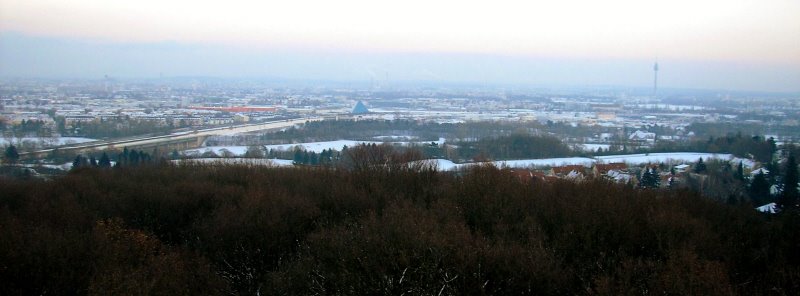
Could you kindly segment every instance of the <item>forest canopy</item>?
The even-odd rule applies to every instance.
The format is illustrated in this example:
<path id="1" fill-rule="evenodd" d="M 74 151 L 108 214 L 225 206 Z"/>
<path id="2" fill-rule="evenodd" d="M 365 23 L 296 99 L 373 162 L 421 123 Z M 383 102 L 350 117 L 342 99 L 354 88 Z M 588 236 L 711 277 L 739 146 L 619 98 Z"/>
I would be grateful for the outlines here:
<path id="1" fill-rule="evenodd" d="M 618 294 L 730 295 L 791 294 L 800 284 L 800 222 L 797 215 L 765 216 L 748 207 L 736 207 L 715 202 L 691 192 L 636 189 L 595 181 L 574 183 L 565 181 L 545 182 L 521 179 L 511 171 L 479 166 L 457 173 L 440 173 L 427 166 L 392 166 L 388 168 L 355 165 L 350 169 L 317 167 L 281 168 L 235 166 L 203 166 L 146 165 L 117 168 L 85 167 L 50 181 L 0 179 L 0 279 L 0 295 L 61 294 L 245 294 L 288 295 L 327 294 L 501 295 L 516 294 Z"/>

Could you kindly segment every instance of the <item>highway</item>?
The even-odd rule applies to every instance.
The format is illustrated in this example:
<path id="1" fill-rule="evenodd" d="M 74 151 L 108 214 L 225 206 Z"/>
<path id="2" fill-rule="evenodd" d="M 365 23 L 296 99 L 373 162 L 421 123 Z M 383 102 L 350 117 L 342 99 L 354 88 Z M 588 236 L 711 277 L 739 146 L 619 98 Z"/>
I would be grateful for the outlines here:
<path id="1" fill-rule="evenodd" d="M 204 129 L 193 131 L 179 132 L 167 135 L 128 139 L 107 141 L 98 141 L 58 147 L 40 150 L 26 153 L 22 153 L 22 155 L 38 155 L 51 152 L 57 149 L 61 151 L 80 150 L 87 150 L 91 149 L 98 150 L 103 150 L 115 148 L 131 147 L 161 143 L 166 142 L 218 135 L 227 135 L 273 129 L 285 128 L 304 123 L 314 121 L 319 121 L 324 120 L 320 117 L 302 118 L 247 124 L 235 126 L 219 127 Z"/>

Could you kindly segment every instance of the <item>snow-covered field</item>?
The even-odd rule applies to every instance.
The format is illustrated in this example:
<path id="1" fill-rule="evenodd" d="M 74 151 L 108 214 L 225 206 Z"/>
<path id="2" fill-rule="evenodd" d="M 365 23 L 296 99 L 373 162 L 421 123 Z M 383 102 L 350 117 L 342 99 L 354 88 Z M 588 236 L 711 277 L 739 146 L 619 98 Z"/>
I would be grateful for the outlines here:
<path id="1" fill-rule="evenodd" d="M 489 162 L 495 166 L 505 168 L 520 168 L 547 167 L 569 165 L 581 165 L 589 167 L 598 162 L 606 163 L 623 162 L 633 165 L 639 165 L 649 163 L 695 163 L 701 156 L 704 160 L 711 159 L 728 160 L 735 164 L 742 160 L 727 154 L 697 153 L 654 153 L 650 154 L 638 154 L 601 156 L 593 158 L 578 157 L 562 158 L 527 159 L 498 161 Z M 173 160 L 173 163 L 183 163 L 190 162 L 194 163 L 259 165 L 281 167 L 293 166 L 292 160 L 247 158 L 192 158 L 194 159 Z M 445 159 L 429 159 L 424 161 L 435 165 L 438 171 L 452 171 L 466 167 L 486 163 L 467 163 L 457 164 Z M 246 146 L 225 146 L 223 147 L 208 147 L 213 151 L 219 151 L 223 149 L 244 154 Z M 60 165 L 41 165 L 45 167 L 67 170 L 71 169 L 72 163 L 67 163 Z M 752 161 L 743 160 L 745 167 L 752 167 Z M 204 152 L 201 148 L 199 153 Z"/>
<path id="2" fill-rule="evenodd" d="M 571 158 L 559 158 L 537 159 L 510 160 L 502 161 L 495 161 L 487 163 L 497 167 L 506 168 L 523 168 L 549 166 L 574 165 L 583 165 L 589 167 L 595 162 L 592 158 L 573 157 Z M 488 164 L 484 162 L 456 164 L 449 160 L 443 159 L 430 159 L 426 161 L 434 163 L 438 171 L 446 171 L 457 170 L 466 167 L 475 165 Z"/>
<path id="3" fill-rule="evenodd" d="M 405 145 L 416 144 L 423 145 L 433 143 L 431 142 L 441 145 L 445 143 L 445 138 L 440 138 L 436 141 L 418 141 L 414 142 L 404 141 L 364 141 L 342 140 L 318 142 L 302 143 L 290 144 L 268 145 L 264 147 L 268 150 L 272 149 L 279 150 L 291 150 L 295 147 L 299 146 L 304 150 L 311 152 L 320 153 L 324 150 L 331 149 L 341 151 L 344 146 L 353 147 L 362 144 L 381 144 L 386 143 L 394 145 Z M 382 139 L 399 139 L 401 138 L 390 136 L 384 137 L 375 137 Z"/>
<path id="4" fill-rule="evenodd" d="M 528 167 L 552 166 L 575 165 L 582 165 L 587 167 L 591 167 L 595 160 L 590 158 L 578 157 L 573 157 L 569 158 L 557 158 L 535 159 L 512 160 L 500 161 L 494 161 L 493 164 L 499 167 L 519 168 Z"/>
<path id="5" fill-rule="evenodd" d="M 733 163 L 737 163 L 741 160 L 744 166 L 750 168 L 754 165 L 752 161 L 744 159 L 736 158 L 729 154 L 698 153 L 685 152 L 681 153 L 660 153 L 620 155 L 600 156 L 592 158 L 577 157 L 563 158 L 525 159 L 516 160 L 494 161 L 490 163 L 498 167 L 519 168 L 572 165 L 582 165 L 590 168 L 596 162 L 607 163 L 614 163 L 623 162 L 632 165 L 640 165 L 650 163 L 666 163 L 670 164 L 685 163 L 693 163 L 697 161 L 702 157 L 705 160 L 712 159 L 727 160 Z M 450 170 L 455 170 L 465 166 L 480 164 L 478 163 L 470 163 L 456 164 L 448 160 L 440 159 L 435 159 L 438 169 L 443 171 Z"/>
<path id="6" fill-rule="evenodd" d="M 303 149 L 310 152 L 320 153 L 324 150 L 331 149 L 341 151 L 344 146 L 351 147 L 356 146 L 360 144 L 373 144 L 371 143 L 380 144 L 384 142 L 370 141 L 337 140 L 337 141 L 314 142 L 306 143 L 287 144 L 273 145 L 268 145 L 264 147 L 268 150 L 272 149 L 279 150 L 286 150 L 286 151 L 294 149 L 294 147 L 299 146 Z"/>
<path id="7" fill-rule="evenodd" d="M 445 143 L 445 138 L 440 138 L 436 141 L 427 141 L 407 142 L 403 141 L 397 142 L 365 141 L 343 140 L 316 142 L 299 143 L 287 144 L 269 145 L 264 146 L 267 151 L 274 149 L 277 150 L 290 151 L 299 146 L 303 150 L 310 152 L 320 153 L 325 150 L 331 149 L 341 151 L 345 146 L 350 147 L 354 147 L 361 144 L 381 144 L 386 143 L 394 145 L 408 145 L 413 144 L 424 145 L 434 143 L 441 145 Z M 191 156 L 200 156 L 204 153 L 209 151 L 221 156 L 225 150 L 229 151 L 235 156 L 242 156 L 247 152 L 248 146 L 210 146 L 201 148 L 187 150 L 183 151 L 184 155 Z"/>
<path id="8" fill-rule="evenodd" d="M 449 171 L 458 169 L 459 167 L 464 165 L 462 165 L 453 163 L 452 161 L 444 159 L 428 159 L 430 160 L 425 160 L 425 161 L 436 165 L 436 169 L 440 171 Z"/>
<path id="9" fill-rule="evenodd" d="M 496 161 L 492 162 L 493 165 L 500 167 L 519 168 L 572 165 L 582 165 L 590 168 L 596 162 L 607 163 L 617 163 L 622 162 L 631 165 L 640 165 L 650 163 L 663 163 L 670 164 L 693 163 L 702 158 L 706 160 L 712 159 L 725 160 L 735 163 L 742 161 L 745 167 L 750 168 L 754 166 L 753 161 L 734 157 L 730 154 L 701 153 L 689 152 L 679 152 L 677 153 L 656 153 L 598 156 L 592 158 L 580 157 L 527 159 Z M 426 144 L 431 142 L 388 142 L 366 141 L 339 140 L 333 141 L 272 145 L 264 146 L 268 150 L 272 149 L 287 151 L 299 146 L 306 151 L 320 153 L 324 150 L 331 149 L 341 151 L 345 146 L 352 147 L 362 144 L 374 144 L 388 143 L 397 145 Z M 241 157 L 247 152 L 248 146 L 214 146 L 183 151 L 184 155 L 198 157 L 209 151 L 221 156 L 226 150 L 234 156 Z M 478 163 L 455 164 L 451 161 L 443 159 L 432 159 L 436 164 L 438 169 L 444 171 L 457 169 L 464 166 L 474 165 Z M 585 148 L 595 150 L 602 147 L 606 150 L 608 145 L 599 144 L 582 144 Z M 443 144 L 446 140 L 440 137 L 438 144 Z M 291 165 L 291 160 L 286 163 L 280 165 Z"/>
<path id="10" fill-rule="evenodd" d="M 248 146 L 212 146 L 208 147 L 186 150 L 182 153 L 187 156 L 200 156 L 207 152 L 212 152 L 217 155 L 223 155 L 226 150 L 233 154 L 235 156 L 243 156 L 247 152 Z"/>
<path id="11" fill-rule="evenodd" d="M 699 153 L 689 152 L 680 152 L 678 153 L 660 153 L 638 154 L 620 155 L 598 156 L 594 158 L 598 161 L 601 161 L 605 163 L 613 163 L 624 162 L 630 164 L 637 165 L 651 163 L 684 163 L 695 162 L 702 158 L 706 160 L 710 159 L 731 160 L 735 158 L 730 154 Z"/>
<path id="12" fill-rule="evenodd" d="M 272 166 L 280 167 L 285 166 L 292 166 L 292 160 L 270 159 L 248 158 L 196 158 L 194 159 L 173 160 L 172 162 L 177 164 L 186 163 L 211 164 L 224 164 L 229 165 L 233 164 L 240 165 L 249 165 Z"/>
<path id="13" fill-rule="evenodd" d="M 6 146 L 11 144 L 18 145 L 21 143 L 24 145 L 37 145 L 43 147 L 49 147 L 65 145 L 70 144 L 77 144 L 95 141 L 99 141 L 95 139 L 79 137 L 24 137 L 22 138 L 0 138 L 0 146 Z"/>

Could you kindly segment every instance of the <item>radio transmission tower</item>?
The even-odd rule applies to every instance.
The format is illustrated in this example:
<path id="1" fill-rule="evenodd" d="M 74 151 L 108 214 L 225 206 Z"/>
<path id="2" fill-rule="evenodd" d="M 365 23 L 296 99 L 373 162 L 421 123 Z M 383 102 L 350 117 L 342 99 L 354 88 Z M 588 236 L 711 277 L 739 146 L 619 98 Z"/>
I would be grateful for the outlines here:
<path id="1" fill-rule="evenodd" d="M 653 93 L 653 97 L 656 98 L 657 94 L 657 80 L 658 74 L 659 68 L 657 60 L 654 64 L 653 68 L 654 72 L 654 76 Z"/>

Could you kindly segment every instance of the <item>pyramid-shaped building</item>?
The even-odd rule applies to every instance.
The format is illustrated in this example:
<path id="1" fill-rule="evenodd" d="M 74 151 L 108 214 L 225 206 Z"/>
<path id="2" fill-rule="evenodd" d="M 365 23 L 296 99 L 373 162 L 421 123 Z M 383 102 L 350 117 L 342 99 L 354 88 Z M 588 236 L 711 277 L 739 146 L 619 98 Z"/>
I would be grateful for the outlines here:
<path id="1" fill-rule="evenodd" d="M 365 114 L 369 113 L 369 111 L 363 103 L 362 101 L 358 101 L 352 111 L 352 114 Z"/>

